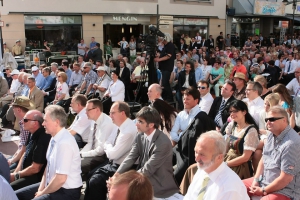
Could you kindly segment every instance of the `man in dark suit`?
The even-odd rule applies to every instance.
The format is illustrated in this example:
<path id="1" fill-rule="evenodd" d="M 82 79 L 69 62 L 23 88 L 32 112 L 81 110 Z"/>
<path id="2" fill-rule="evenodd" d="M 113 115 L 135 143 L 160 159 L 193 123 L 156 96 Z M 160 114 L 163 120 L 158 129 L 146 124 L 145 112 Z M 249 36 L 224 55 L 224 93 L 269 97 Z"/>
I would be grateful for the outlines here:
<path id="1" fill-rule="evenodd" d="M 119 60 L 119 65 L 116 69 L 120 76 L 119 76 L 121 81 L 124 83 L 125 87 L 125 101 L 132 101 L 134 100 L 134 96 L 133 91 L 131 87 L 130 72 L 130 71 L 128 67 L 126 67 L 126 63 L 125 63 L 124 59 L 120 59 L 122 60 Z"/>
<path id="2" fill-rule="evenodd" d="M 89 50 L 89 47 L 86 46 L 85 49 L 85 54 L 83 55 L 84 61 L 85 62 L 89 62 L 89 59 L 93 58 L 92 57 L 92 51 Z"/>
<path id="3" fill-rule="evenodd" d="M 192 50 L 197 48 L 197 41 L 196 43 L 195 38 L 192 38 L 190 43 L 189 50 L 191 50 L 192 52 Z"/>
<path id="4" fill-rule="evenodd" d="M 212 35 L 209 35 L 209 39 L 207 41 L 208 51 L 210 51 L 213 47 L 214 49 L 214 38 L 213 40 Z"/>
<path id="5" fill-rule="evenodd" d="M 174 172 L 175 178 L 178 184 L 180 184 L 185 172 L 189 166 L 195 163 L 195 155 L 193 150 L 196 143 L 197 138 L 203 133 L 211 130 L 215 130 L 215 125 L 213 121 L 207 115 L 204 111 L 201 111 L 199 107 L 200 93 L 196 88 L 189 88 L 184 91 L 183 102 L 184 100 L 184 110 L 179 113 L 176 119 L 174 127 L 176 128 L 178 122 L 189 124 L 187 127 L 179 136 L 178 144 L 173 148 L 173 164 L 178 166 L 177 167 Z M 195 117 L 191 118 L 185 118 L 184 115 L 186 113 L 190 113 L 192 116 L 195 111 Z M 171 132 L 174 132 L 173 128 Z"/>
<path id="6" fill-rule="evenodd" d="M 208 115 L 214 121 L 216 125 L 216 129 L 219 130 L 222 128 L 222 127 L 226 122 L 230 114 L 229 114 L 228 110 L 229 106 L 232 101 L 236 100 L 233 95 L 236 89 L 236 85 L 231 81 L 226 81 L 221 90 L 221 96 L 215 98 L 212 105 Z"/>
<path id="7" fill-rule="evenodd" d="M 177 195 L 178 189 L 173 176 L 172 157 L 172 146 L 168 137 L 163 132 L 158 129 L 160 122 L 160 117 L 159 113 L 155 109 L 148 107 L 144 107 L 136 114 L 136 125 L 139 133 L 136 137 L 131 150 L 129 154 L 122 163 L 118 169 L 114 177 L 131 169 L 137 160 L 138 162 L 138 171 L 146 175 L 149 179 L 153 187 L 154 191 L 154 196 L 157 198 L 166 198 Z"/>
<path id="8" fill-rule="evenodd" d="M 185 43 L 184 39 L 182 37 L 180 40 L 179 51 L 183 50 L 187 51 L 186 50 L 188 47 Z"/>
<path id="9" fill-rule="evenodd" d="M 103 61 L 102 60 L 102 50 L 100 48 L 100 44 L 98 43 L 96 43 L 96 47 L 93 52 L 92 55 L 92 59 L 94 62 L 95 64 L 97 60 Z"/>

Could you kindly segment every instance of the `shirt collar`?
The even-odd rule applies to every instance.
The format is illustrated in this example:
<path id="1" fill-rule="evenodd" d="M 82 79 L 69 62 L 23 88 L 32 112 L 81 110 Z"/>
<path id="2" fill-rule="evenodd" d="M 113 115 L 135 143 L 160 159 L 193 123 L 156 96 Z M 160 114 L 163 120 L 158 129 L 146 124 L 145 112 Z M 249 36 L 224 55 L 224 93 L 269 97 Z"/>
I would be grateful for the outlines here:
<path id="1" fill-rule="evenodd" d="M 155 128 L 154 130 L 148 137 L 148 135 L 144 133 L 144 134 L 149 142 L 151 142 L 153 137 L 156 130 Z"/>
<path id="2" fill-rule="evenodd" d="M 226 165 L 223 161 L 222 164 L 216 169 L 212 172 L 208 174 L 209 177 L 212 182 L 216 182 L 218 178 L 218 177 L 224 169 L 226 166 Z"/>
<path id="3" fill-rule="evenodd" d="M 201 111 L 201 108 L 200 110 L 198 103 L 196 106 L 191 109 L 189 113 L 184 109 L 184 111 L 187 113 L 185 114 L 191 115 L 195 115 Z"/>
<path id="4" fill-rule="evenodd" d="M 106 114 L 103 113 L 102 112 L 98 118 L 95 123 L 98 125 L 100 125 L 104 118 L 104 115 Z"/>
<path id="5" fill-rule="evenodd" d="M 284 138 L 289 131 L 290 131 L 291 127 L 289 125 L 277 136 L 276 137 L 273 133 L 273 138 L 274 136 L 275 140 L 279 142 L 280 141 Z"/>
<path id="6" fill-rule="evenodd" d="M 82 115 L 86 114 L 86 108 L 85 107 L 76 115 L 80 116 L 84 116 Z"/>
<path id="7" fill-rule="evenodd" d="M 254 104 L 256 104 L 259 100 L 261 97 L 259 96 L 257 97 L 253 100 L 251 102 L 249 99 L 249 103 Z"/>
<path id="8" fill-rule="evenodd" d="M 62 138 L 63 134 L 66 130 L 65 128 L 62 128 L 55 136 L 50 139 L 53 140 L 57 143 L 61 138 Z"/>

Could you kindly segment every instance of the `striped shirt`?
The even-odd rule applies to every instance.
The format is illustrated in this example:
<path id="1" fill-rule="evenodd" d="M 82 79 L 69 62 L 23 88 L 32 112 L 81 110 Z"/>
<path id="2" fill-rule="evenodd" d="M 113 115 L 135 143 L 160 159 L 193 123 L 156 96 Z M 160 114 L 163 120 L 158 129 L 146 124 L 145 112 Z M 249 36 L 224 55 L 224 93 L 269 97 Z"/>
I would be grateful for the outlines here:
<path id="1" fill-rule="evenodd" d="M 24 123 L 23 118 L 20 122 L 19 120 L 20 130 L 20 141 L 18 146 L 18 150 L 21 150 L 22 146 L 26 146 L 26 144 L 28 137 L 30 133 L 29 131 L 25 131 L 24 128 Z"/>
<path id="2" fill-rule="evenodd" d="M 293 179 L 287 186 L 280 190 L 276 191 L 276 193 L 282 194 L 293 199 L 300 199 L 300 163 L 299 159 L 297 159 L 300 154 L 300 138 L 298 134 L 288 125 L 281 133 L 279 136 L 276 136 L 271 133 L 268 134 L 266 142 L 263 149 L 263 160 L 264 168 L 263 175 L 262 186 L 266 186 L 273 182 L 277 178 L 278 178 L 281 172 L 282 171 L 293 176 Z"/>

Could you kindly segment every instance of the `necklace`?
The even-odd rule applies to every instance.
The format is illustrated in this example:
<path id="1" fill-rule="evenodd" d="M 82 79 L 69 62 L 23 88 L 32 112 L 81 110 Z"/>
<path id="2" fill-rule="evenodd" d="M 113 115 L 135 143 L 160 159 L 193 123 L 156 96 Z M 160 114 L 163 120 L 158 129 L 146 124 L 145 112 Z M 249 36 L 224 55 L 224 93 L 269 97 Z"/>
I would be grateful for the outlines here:
<path id="1" fill-rule="evenodd" d="M 238 125 L 236 126 L 237 128 L 238 133 L 239 132 L 243 129 L 249 125 L 246 123 L 240 126 Z"/>

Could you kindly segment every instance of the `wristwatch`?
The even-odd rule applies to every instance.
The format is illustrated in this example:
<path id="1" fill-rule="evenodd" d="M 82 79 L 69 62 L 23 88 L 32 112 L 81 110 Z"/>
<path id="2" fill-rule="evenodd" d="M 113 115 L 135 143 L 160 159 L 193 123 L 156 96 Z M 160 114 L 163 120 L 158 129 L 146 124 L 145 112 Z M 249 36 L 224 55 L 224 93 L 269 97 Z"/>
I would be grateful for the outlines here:
<path id="1" fill-rule="evenodd" d="M 20 175 L 21 174 L 17 173 L 13 176 L 15 177 L 15 181 L 19 179 L 20 179 Z"/>
<path id="2" fill-rule="evenodd" d="M 265 192 L 265 187 L 263 186 L 262 188 L 263 196 L 266 196 L 267 194 L 266 190 Z"/>

